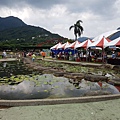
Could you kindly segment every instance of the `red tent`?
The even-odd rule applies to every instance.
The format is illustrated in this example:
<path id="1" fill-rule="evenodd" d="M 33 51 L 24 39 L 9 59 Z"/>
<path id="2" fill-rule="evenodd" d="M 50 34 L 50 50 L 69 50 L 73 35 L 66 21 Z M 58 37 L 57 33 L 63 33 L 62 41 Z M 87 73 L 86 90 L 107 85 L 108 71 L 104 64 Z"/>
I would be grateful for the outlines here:
<path id="1" fill-rule="evenodd" d="M 61 45 L 60 41 L 59 43 L 50 48 L 51 49 L 58 49 L 59 45 L 60 47 Z"/>
<path id="2" fill-rule="evenodd" d="M 88 45 L 92 43 L 92 40 L 89 39 L 85 41 L 77 45 L 76 44 L 76 48 L 80 48 L 78 47 L 84 48 L 88 48 Z"/>
<path id="3" fill-rule="evenodd" d="M 78 44 L 80 44 L 80 42 L 78 41 L 76 41 L 72 43 L 65 48 L 70 48 L 75 49 Z"/>
<path id="4" fill-rule="evenodd" d="M 96 41 L 90 44 L 89 47 L 90 47 L 94 46 L 103 48 L 107 47 L 107 45 L 111 40 L 107 38 L 106 39 L 103 35 L 103 38 Z"/>
<path id="5" fill-rule="evenodd" d="M 60 46 L 56 48 L 58 48 L 58 49 L 62 48 L 63 49 L 67 49 L 65 48 L 71 44 L 68 42 L 65 43 Z"/>
<path id="6" fill-rule="evenodd" d="M 107 44 L 107 46 L 113 46 L 120 47 L 120 37 L 117 37 L 119 38 L 115 39 Z"/>
<path id="7" fill-rule="evenodd" d="M 103 56 L 102 54 L 102 60 L 104 64 L 105 60 L 105 58 L 104 60 L 105 56 L 104 48 L 106 48 L 108 44 L 111 40 L 107 38 L 106 39 L 103 35 L 102 39 L 98 39 L 98 40 L 90 44 L 89 47 L 93 47 L 93 46 L 102 48 L 102 52 Z"/>

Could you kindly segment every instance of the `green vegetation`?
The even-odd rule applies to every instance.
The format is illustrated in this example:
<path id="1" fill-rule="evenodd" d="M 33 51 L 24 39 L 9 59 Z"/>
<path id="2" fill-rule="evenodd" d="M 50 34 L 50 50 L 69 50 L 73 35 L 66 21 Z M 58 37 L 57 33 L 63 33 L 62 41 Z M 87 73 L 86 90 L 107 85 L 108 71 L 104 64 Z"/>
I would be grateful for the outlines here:
<path id="1" fill-rule="evenodd" d="M 56 34 L 53 34 L 46 30 L 42 28 L 38 27 L 31 26 L 27 25 L 27 26 L 20 27 L 8 29 L 6 30 L 0 31 L 0 46 L 3 47 L 9 48 L 12 47 L 10 48 L 18 47 L 16 48 L 27 46 L 25 47 L 30 46 L 36 46 L 41 43 L 43 45 L 44 42 L 45 44 L 48 40 L 49 43 L 47 45 L 53 44 L 55 43 L 51 40 L 55 39 L 59 39 L 63 40 L 64 38 Z"/>
<path id="2" fill-rule="evenodd" d="M 116 76 L 120 77 L 120 74 L 116 71 L 108 69 L 110 68 L 106 69 L 108 68 L 105 69 L 93 67 L 86 67 L 78 65 L 72 65 L 74 64 L 70 65 L 72 64 L 58 63 L 51 62 L 39 60 L 36 62 L 38 62 L 40 66 L 47 67 L 49 67 L 63 70 L 67 72 L 80 73 L 87 73 L 85 74 L 90 73 L 95 74 L 104 75 L 108 73 L 112 75 L 116 75 Z"/>

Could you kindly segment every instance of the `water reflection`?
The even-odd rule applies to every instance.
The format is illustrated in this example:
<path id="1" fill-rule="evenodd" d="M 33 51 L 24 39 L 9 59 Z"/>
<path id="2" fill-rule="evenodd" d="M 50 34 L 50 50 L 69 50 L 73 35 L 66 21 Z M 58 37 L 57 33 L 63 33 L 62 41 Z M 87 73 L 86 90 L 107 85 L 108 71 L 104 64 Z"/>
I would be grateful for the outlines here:
<path id="1" fill-rule="evenodd" d="M 26 68 L 22 62 L 15 61 L 13 62 L 1 62 L 0 65 L 0 75 L 1 79 L 3 77 L 10 77 L 12 75 L 27 75 L 32 73 L 34 72 Z"/>
<path id="2" fill-rule="evenodd" d="M 4 69 L 7 65 L 7 62 L 4 62 L 3 65 Z"/>
<path id="3" fill-rule="evenodd" d="M 54 75 L 50 74 L 44 74 L 42 75 L 35 75 L 33 80 L 25 80 L 19 84 L 17 85 L 4 85 L 0 86 L 0 98 L 3 99 L 12 99 L 10 100 L 17 99 L 37 99 L 54 98 L 76 97 L 88 95 L 90 94 L 88 93 L 99 91 L 97 92 L 101 91 L 105 92 L 106 91 L 110 93 L 111 94 L 116 94 L 120 92 L 113 86 L 106 83 L 102 83 L 102 88 L 100 87 L 98 83 L 94 82 L 86 81 L 83 79 L 79 85 L 79 89 L 76 89 L 73 84 L 69 83 L 69 81 L 67 78 L 61 77 L 55 77 Z"/>

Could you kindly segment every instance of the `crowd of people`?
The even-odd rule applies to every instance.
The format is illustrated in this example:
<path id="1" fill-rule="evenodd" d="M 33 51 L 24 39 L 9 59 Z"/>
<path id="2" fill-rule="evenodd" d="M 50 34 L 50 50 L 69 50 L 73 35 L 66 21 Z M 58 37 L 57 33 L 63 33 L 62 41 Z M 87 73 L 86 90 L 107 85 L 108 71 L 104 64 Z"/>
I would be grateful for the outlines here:
<path id="1" fill-rule="evenodd" d="M 45 51 L 41 51 L 37 52 L 40 54 L 35 54 L 37 53 L 32 51 L 28 52 L 24 52 L 26 51 L 22 52 L 22 56 L 24 57 L 28 57 L 27 56 L 31 57 L 32 61 L 34 62 L 36 58 L 37 55 L 42 56 L 42 60 L 44 60 L 46 56 L 46 52 Z"/>
<path id="2" fill-rule="evenodd" d="M 109 55 L 105 52 L 98 50 L 91 50 L 93 51 L 89 50 L 87 51 L 83 50 L 79 50 L 75 51 L 77 50 L 65 51 L 56 51 L 58 52 L 51 50 L 50 55 L 52 58 L 53 59 L 66 60 L 81 61 L 97 62 L 103 62 L 104 59 L 104 62 L 107 62 L 107 60 L 109 57 Z M 19 59 L 22 57 L 26 57 L 29 56 L 33 62 L 35 61 L 36 57 L 37 55 L 38 57 L 38 55 L 42 57 L 42 60 L 44 60 L 46 56 L 46 52 L 42 50 L 42 51 L 37 52 L 37 53 L 32 51 L 28 52 L 29 51 L 24 51 L 16 53 L 14 54 L 16 54 L 15 57 L 16 55 L 18 60 Z M 110 58 L 115 59 L 120 57 L 120 52 L 112 51 L 111 56 L 110 54 Z M 5 50 L 4 50 L 2 54 L 2 58 L 7 58 L 7 54 Z M 11 56 L 13 56 L 13 53 L 9 52 L 11 53 Z"/>
<path id="3" fill-rule="evenodd" d="M 104 50 L 104 52 L 99 50 L 95 50 L 89 51 L 89 50 L 87 51 L 77 51 L 77 52 L 75 51 L 71 52 L 70 50 L 69 52 L 61 51 L 56 53 L 55 51 L 51 51 L 51 54 L 52 58 L 67 60 L 82 61 L 98 62 L 102 62 L 104 59 L 104 62 L 107 62 L 107 59 L 110 58 L 115 59 L 119 57 L 120 57 L 120 52 L 117 52 L 113 51 L 112 54 L 108 55 Z"/>
<path id="4" fill-rule="evenodd" d="M 26 51 L 20 51 L 16 52 L 12 53 L 14 52 L 8 52 L 7 50 L 7 52 L 4 50 L 1 55 L 2 57 L 2 58 L 6 59 L 7 58 L 17 58 L 19 60 L 23 57 L 30 57 L 33 62 L 34 62 L 37 56 L 41 56 L 42 58 L 42 60 L 44 60 L 46 56 L 46 52 L 44 51 L 34 52 L 36 51 L 28 51 L 30 52 Z"/>

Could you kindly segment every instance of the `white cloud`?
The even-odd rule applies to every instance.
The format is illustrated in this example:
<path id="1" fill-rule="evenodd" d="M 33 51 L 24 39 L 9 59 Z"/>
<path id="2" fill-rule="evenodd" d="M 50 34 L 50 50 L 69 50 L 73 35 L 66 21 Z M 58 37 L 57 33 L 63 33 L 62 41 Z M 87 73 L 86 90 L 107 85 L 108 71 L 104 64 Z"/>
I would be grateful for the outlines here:
<path id="1" fill-rule="evenodd" d="M 73 30 L 69 31 L 69 27 L 75 23 L 79 19 L 83 21 L 83 23 L 81 24 L 84 28 L 84 32 L 82 36 L 94 37 L 104 32 L 106 32 L 110 30 L 116 29 L 119 27 L 120 15 L 120 10 L 119 8 L 120 4 L 120 0 L 106 0 L 108 1 L 100 0 L 89 0 L 91 1 L 85 0 L 80 0 L 82 1 L 76 0 L 51 0 L 53 1 L 45 0 L 33 0 L 35 1 L 29 0 L 20 0 L 22 1 L 16 0 L 12 0 L 15 3 L 11 4 L 11 0 L 5 0 L 4 1 L 0 1 L 0 15 L 1 17 L 12 16 L 18 17 L 24 21 L 26 23 L 30 25 L 39 26 L 44 28 L 50 31 L 61 35 L 68 38 L 74 38 Z"/>

